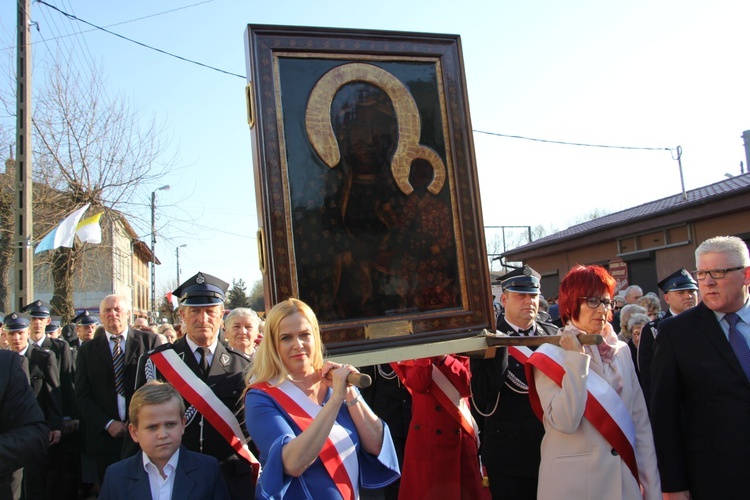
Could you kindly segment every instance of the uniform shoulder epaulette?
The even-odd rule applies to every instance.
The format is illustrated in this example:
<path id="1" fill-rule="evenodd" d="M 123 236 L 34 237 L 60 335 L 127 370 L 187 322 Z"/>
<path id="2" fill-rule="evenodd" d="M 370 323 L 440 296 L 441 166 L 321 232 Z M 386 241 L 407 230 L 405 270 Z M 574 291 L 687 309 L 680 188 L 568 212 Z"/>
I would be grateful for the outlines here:
<path id="1" fill-rule="evenodd" d="M 536 323 L 544 327 L 546 327 L 542 329 L 545 335 L 556 335 L 559 328 L 558 326 L 550 322 L 542 321 L 537 320 Z M 554 333 L 548 333 L 548 329 L 550 330 L 549 331 Z"/>
<path id="2" fill-rule="evenodd" d="M 224 344 L 224 347 L 227 352 L 238 356 L 245 360 L 249 360 L 251 358 L 246 354 L 238 350 L 233 348 L 226 344 Z"/>
<path id="3" fill-rule="evenodd" d="M 165 343 L 167 344 L 162 344 L 149 351 L 149 354 L 157 352 L 160 352 L 174 348 L 174 344 L 170 343 Z"/>

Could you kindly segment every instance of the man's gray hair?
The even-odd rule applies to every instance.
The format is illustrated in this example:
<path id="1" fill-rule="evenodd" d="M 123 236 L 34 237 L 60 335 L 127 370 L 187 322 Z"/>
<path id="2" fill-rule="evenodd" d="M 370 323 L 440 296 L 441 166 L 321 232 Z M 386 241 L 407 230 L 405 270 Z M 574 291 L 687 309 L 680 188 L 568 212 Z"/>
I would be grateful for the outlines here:
<path id="1" fill-rule="evenodd" d="M 750 253 L 747 246 L 743 240 L 734 236 L 717 236 L 708 239 L 701 243 L 695 251 L 696 263 L 700 257 L 709 253 L 723 253 L 729 255 L 733 265 L 746 267 L 750 266 Z"/>

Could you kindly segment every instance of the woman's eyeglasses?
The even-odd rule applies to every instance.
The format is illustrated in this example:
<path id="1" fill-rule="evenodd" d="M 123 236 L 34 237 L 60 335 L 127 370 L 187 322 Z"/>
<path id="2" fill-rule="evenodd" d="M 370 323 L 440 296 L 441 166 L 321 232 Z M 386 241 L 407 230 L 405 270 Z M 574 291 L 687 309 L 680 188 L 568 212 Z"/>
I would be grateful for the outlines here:
<path id="1" fill-rule="evenodd" d="M 580 300 L 585 300 L 587 306 L 593 309 L 598 308 L 600 304 L 604 304 L 605 308 L 613 309 L 615 306 L 615 301 L 611 299 L 604 299 L 597 297 L 579 297 Z"/>

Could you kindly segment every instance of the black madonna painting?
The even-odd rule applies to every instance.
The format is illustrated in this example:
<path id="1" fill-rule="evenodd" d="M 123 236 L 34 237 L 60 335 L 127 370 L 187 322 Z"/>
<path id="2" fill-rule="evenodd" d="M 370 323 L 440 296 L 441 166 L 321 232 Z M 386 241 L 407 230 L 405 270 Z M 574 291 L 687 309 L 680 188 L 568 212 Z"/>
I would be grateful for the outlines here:
<path id="1" fill-rule="evenodd" d="M 253 128 L 255 166 L 267 306 L 293 295 L 308 303 L 317 314 L 328 349 L 364 348 L 472 334 L 491 325 L 489 286 L 469 120 L 457 37 L 414 35 L 403 37 L 393 33 L 252 26 L 248 27 L 249 115 Z"/>

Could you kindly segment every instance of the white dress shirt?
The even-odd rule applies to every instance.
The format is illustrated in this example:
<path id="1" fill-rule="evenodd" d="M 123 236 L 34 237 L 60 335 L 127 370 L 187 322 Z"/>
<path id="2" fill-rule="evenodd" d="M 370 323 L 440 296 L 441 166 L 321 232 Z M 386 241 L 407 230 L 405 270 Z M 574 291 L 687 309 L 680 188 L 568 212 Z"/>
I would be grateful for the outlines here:
<path id="1" fill-rule="evenodd" d="M 163 477 L 156 466 L 144 452 L 142 455 L 144 468 L 149 478 L 151 494 L 153 500 L 171 500 L 175 477 L 175 471 L 178 463 L 180 450 L 178 448 L 164 467 L 163 470 L 165 477 Z"/>

